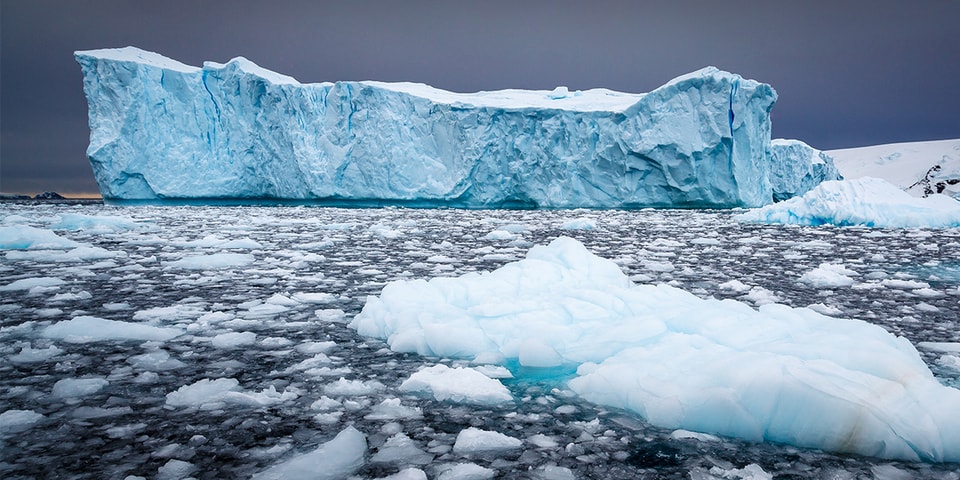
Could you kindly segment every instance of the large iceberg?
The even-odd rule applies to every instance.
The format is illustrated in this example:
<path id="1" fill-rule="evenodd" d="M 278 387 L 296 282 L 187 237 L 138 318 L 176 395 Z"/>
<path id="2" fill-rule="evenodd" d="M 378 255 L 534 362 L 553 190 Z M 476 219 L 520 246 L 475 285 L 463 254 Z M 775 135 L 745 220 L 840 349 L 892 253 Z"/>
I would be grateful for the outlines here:
<path id="1" fill-rule="evenodd" d="M 771 304 L 755 309 L 734 300 L 703 299 L 669 285 L 636 285 L 612 261 L 595 256 L 576 240 L 561 237 L 547 246 L 532 247 L 526 258 L 487 273 L 469 273 L 458 278 L 395 281 L 386 285 L 378 297 L 369 296 L 361 313 L 349 324 L 361 334 L 384 339 L 394 350 L 438 357 L 492 360 L 525 367 L 517 371 L 530 373 L 540 367 L 577 368 L 569 387 L 590 401 L 635 411 L 657 426 L 889 458 L 934 461 L 960 461 L 960 390 L 940 385 L 910 342 L 864 321 L 829 318 L 810 309 Z"/>
<path id="2" fill-rule="evenodd" d="M 832 157 L 814 148 L 799 140 L 791 139 L 773 139 L 770 146 L 771 172 L 769 176 L 773 195 L 773 201 L 777 202 L 802 195 L 823 182 L 842 179 Z"/>
<path id="3" fill-rule="evenodd" d="M 960 202 L 946 195 L 934 194 L 924 198 L 914 197 L 884 180 L 870 177 L 863 177 L 858 179 L 824 182 L 801 196 L 748 211 L 735 217 L 740 221 L 760 223 L 808 225 L 861 226 L 885 228 L 931 228 L 960 227 Z"/>
<path id="4" fill-rule="evenodd" d="M 770 203 L 773 196 L 769 179 L 770 111 L 777 96 L 770 86 L 710 67 L 677 78 L 647 94 L 630 94 L 601 89 L 571 92 L 563 86 L 550 91 L 509 90 L 461 94 L 410 83 L 351 82 L 303 84 L 238 57 L 225 64 L 207 62 L 199 69 L 153 53 L 131 47 L 77 52 L 89 105 L 90 144 L 87 153 L 104 199 L 179 199 L 270 198 L 345 203 L 429 205 L 468 207 L 705 207 L 758 206 Z"/>

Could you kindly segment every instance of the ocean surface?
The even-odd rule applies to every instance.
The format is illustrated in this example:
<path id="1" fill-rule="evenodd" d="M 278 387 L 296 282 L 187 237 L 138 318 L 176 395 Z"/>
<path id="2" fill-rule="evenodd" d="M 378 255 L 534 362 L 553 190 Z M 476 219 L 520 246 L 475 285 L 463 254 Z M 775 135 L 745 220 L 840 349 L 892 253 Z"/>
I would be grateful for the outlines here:
<path id="1" fill-rule="evenodd" d="M 960 342 L 960 229 L 913 230 L 755 225 L 735 222 L 731 211 L 661 210 L 620 211 L 560 210 L 345 209 L 296 206 L 108 206 L 98 203 L 0 202 L 0 226 L 49 230 L 66 242 L 55 248 L 0 250 L 0 412 L 33 411 L 0 422 L 0 476 L 4 478 L 246 478 L 302 452 L 312 451 L 351 425 L 367 436 L 368 450 L 355 478 L 383 478 L 407 468 L 419 468 L 430 478 L 450 478 L 453 465 L 471 463 L 494 471 L 497 478 L 748 478 L 760 471 L 775 478 L 960 478 L 960 465 L 900 462 L 695 435 L 652 427 L 635 414 L 582 401 L 564 387 L 564 371 L 501 379 L 516 400 L 499 406 L 456 405 L 398 391 L 398 384 L 425 366 L 466 362 L 391 352 L 383 342 L 360 336 L 346 325 L 388 281 L 492 270 L 561 235 L 576 238 L 596 254 L 615 261 L 637 283 L 669 283 L 701 297 L 735 298 L 753 306 L 773 302 L 871 322 L 912 341 L 941 383 L 960 388 L 960 373 L 942 351 L 924 345 Z M 127 333 L 99 339 L 49 336 L 49 325 L 89 317 L 186 331 L 177 337 L 146 339 Z M 451 449 L 459 432 L 469 427 L 499 432 L 524 441 L 520 448 L 461 454 Z M 852 285 L 828 287 L 799 280 L 823 263 L 841 264 L 854 272 Z M 233 379 L 232 397 L 194 387 L 189 395 L 169 396 L 187 386 L 214 385 L 216 379 Z M 402 433 L 412 441 L 403 450 L 386 441 Z M 385 410 L 384 401 L 398 399 L 406 409 Z"/>

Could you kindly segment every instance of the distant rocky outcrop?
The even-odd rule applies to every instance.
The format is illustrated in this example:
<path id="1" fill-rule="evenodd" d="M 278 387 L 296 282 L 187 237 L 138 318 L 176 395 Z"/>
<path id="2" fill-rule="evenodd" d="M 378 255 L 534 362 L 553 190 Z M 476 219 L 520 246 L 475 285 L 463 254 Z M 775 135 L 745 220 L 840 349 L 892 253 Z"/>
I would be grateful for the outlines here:
<path id="1" fill-rule="evenodd" d="M 33 197 L 33 199 L 40 200 L 60 200 L 66 198 L 55 192 L 44 192 Z"/>

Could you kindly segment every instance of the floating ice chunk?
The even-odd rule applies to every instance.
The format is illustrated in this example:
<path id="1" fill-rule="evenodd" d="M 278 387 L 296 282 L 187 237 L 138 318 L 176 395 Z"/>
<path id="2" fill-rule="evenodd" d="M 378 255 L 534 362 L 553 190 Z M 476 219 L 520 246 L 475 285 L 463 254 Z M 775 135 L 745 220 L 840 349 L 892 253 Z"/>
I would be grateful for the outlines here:
<path id="1" fill-rule="evenodd" d="M 386 387 L 381 383 L 374 380 L 367 381 L 357 380 L 348 380 L 342 377 L 337 381 L 333 382 L 324 386 L 323 389 L 324 394 L 335 396 L 365 396 L 373 394 L 383 390 Z"/>
<path id="2" fill-rule="evenodd" d="M 204 409 L 208 409 L 220 407 L 225 403 L 228 392 L 240 391 L 239 381 L 232 378 L 220 378 L 216 379 L 203 379 L 191 384 L 182 386 L 175 391 L 166 394 L 166 405 L 180 407 L 194 407 Z"/>
<path id="3" fill-rule="evenodd" d="M 39 363 L 44 362 L 63 353 L 63 350 L 55 346 L 51 346 L 43 349 L 36 348 L 32 348 L 29 346 L 24 346 L 19 353 L 6 357 L 11 363 L 20 364 Z"/>
<path id="4" fill-rule="evenodd" d="M 216 254 L 190 256 L 177 260 L 165 263 L 169 267 L 193 270 L 208 270 L 234 268 L 250 265 L 255 261 L 255 257 L 251 254 L 229 253 L 214 253 Z"/>
<path id="5" fill-rule="evenodd" d="M 423 418 L 422 409 L 418 407 L 410 407 L 402 405 L 400 399 L 394 398 L 383 400 L 381 403 L 371 408 L 371 413 L 364 417 L 369 420 L 387 420 L 412 419 Z"/>
<path id="6" fill-rule="evenodd" d="M 594 218 L 584 217 L 582 218 L 570 219 L 563 222 L 560 227 L 561 230 L 597 230 L 597 220 Z"/>
<path id="7" fill-rule="evenodd" d="M 936 361 L 937 365 L 946 369 L 950 370 L 956 374 L 960 374 L 960 356 L 956 355 L 941 355 Z"/>
<path id="8" fill-rule="evenodd" d="M 300 344 L 294 348 L 299 352 L 305 354 L 310 354 L 327 353 L 332 349 L 338 345 L 333 341 L 324 341 L 320 342 L 312 341 L 308 341 Z"/>
<path id="9" fill-rule="evenodd" d="M 689 430 L 678 429 L 671 432 L 670 437 L 676 439 L 692 439 L 703 442 L 718 442 L 721 440 L 718 436 L 703 433 L 688 431 Z"/>
<path id="10" fill-rule="evenodd" d="M 573 471 L 568 468 L 554 465 L 545 465 L 532 472 L 532 478 L 536 480 L 576 480 L 576 476 L 574 475 Z"/>
<path id="11" fill-rule="evenodd" d="M 323 304 L 333 303 L 338 300 L 338 296 L 329 293 L 321 292 L 311 293 L 313 292 L 299 292 L 292 295 L 292 299 L 300 303 Z"/>
<path id="12" fill-rule="evenodd" d="M 850 276 L 856 276 L 857 272 L 849 269 L 841 264 L 821 263 L 818 267 L 802 275 L 799 281 L 817 287 L 825 288 L 844 287 L 852 285 L 855 280 Z"/>
<path id="13" fill-rule="evenodd" d="M 252 332 L 229 332 L 214 336 L 211 340 L 211 345 L 217 348 L 230 349 L 253 345 L 256 341 L 256 334 Z"/>
<path id="14" fill-rule="evenodd" d="M 903 290 L 925 289 L 930 287 L 929 283 L 919 281 L 899 279 L 884 279 L 881 283 L 884 287 Z"/>
<path id="15" fill-rule="evenodd" d="M 364 463 L 364 458 L 367 448 L 366 437 L 352 426 L 344 429 L 333 439 L 321 445 L 316 449 L 310 452 L 297 455 L 254 475 L 253 480 L 330 480 L 347 478 L 359 469 Z"/>
<path id="16" fill-rule="evenodd" d="M 223 396 L 223 400 L 228 403 L 238 405 L 252 407 L 257 407 L 268 406 L 294 400 L 300 396 L 297 391 L 286 389 L 281 393 L 276 390 L 275 386 L 272 385 L 258 392 L 240 391 L 226 391 Z"/>
<path id="17" fill-rule="evenodd" d="M 960 342 L 919 342 L 917 347 L 927 350 L 943 353 L 960 353 Z"/>
<path id="18" fill-rule="evenodd" d="M 402 433 L 398 433 L 386 440 L 386 441 L 371 458 L 372 462 L 378 463 L 399 462 L 410 465 L 427 465 L 433 460 L 434 456 L 425 452 L 421 449 L 406 435 Z"/>
<path id="19" fill-rule="evenodd" d="M 7 410 L 0 414 L 0 434 L 18 433 L 29 429 L 46 417 L 32 410 L 15 410 Z"/>
<path id="20" fill-rule="evenodd" d="M 734 279 L 717 285 L 722 290 L 729 291 L 737 293 L 745 293 L 750 291 L 751 287 L 745 284 L 739 280 Z"/>
<path id="21" fill-rule="evenodd" d="M 474 463 L 459 463 L 443 468 L 436 480 L 486 480 L 493 479 L 496 475 L 496 470 L 480 466 Z"/>
<path id="22" fill-rule="evenodd" d="M 536 434 L 527 438 L 527 441 L 531 444 L 539 448 L 554 448 L 559 445 L 555 439 L 550 437 L 543 434 Z"/>
<path id="23" fill-rule="evenodd" d="M 42 337 L 60 339 L 72 343 L 85 343 L 95 341 L 120 340 L 147 340 L 166 341 L 181 335 L 183 331 L 179 329 L 158 327 L 142 324 L 110 320 L 89 316 L 79 316 L 70 320 L 58 322 L 45 328 L 41 333 Z"/>
<path id="24" fill-rule="evenodd" d="M 45 229 L 37 228 L 25 225 L 19 225 L 17 226 L 0 226 L 0 250 L 27 250 L 50 249 L 66 249 L 78 247 L 80 243 L 61 237 L 52 231 Z"/>
<path id="25" fill-rule="evenodd" d="M 377 479 L 378 480 L 427 480 L 428 477 L 424 471 L 420 469 L 411 467 L 400 470 L 398 473 Z"/>
<path id="26" fill-rule="evenodd" d="M 501 241 L 510 241 L 515 240 L 522 237 L 520 235 L 515 233 L 504 230 L 494 230 L 487 234 L 483 238 L 484 240 Z"/>
<path id="27" fill-rule="evenodd" d="M 725 469 L 715 466 L 710 469 L 710 474 L 717 478 L 736 480 L 773 480 L 773 475 L 765 471 L 758 464 L 750 464 L 740 469 L 733 468 L 731 469 Z"/>
<path id="28" fill-rule="evenodd" d="M 263 248 L 263 245 L 256 241 L 248 238 L 229 240 L 222 239 L 215 235 L 207 235 L 201 239 L 192 241 L 174 243 L 178 246 L 190 248 L 208 248 L 231 249 L 258 249 Z"/>
<path id="29" fill-rule="evenodd" d="M 51 393 L 54 398 L 64 399 L 74 397 L 85 397 L 97 393 L 109 384 L 108 380 L 98 377 L 96 378 L 84 378 L 80 379 L 72 378 L 65 378 L 57 381 L 54 385 Z"/>
<path id="30" fill-rule="evenodd" d="M 321 398 L 313 402 L 310 407 L 312 410 L 325 411 L 340 409 L 343 407 L 342 402 L 332 399 L 326 396 L 321 396 Z"/>
<path id="31" fill-rule="evenodd" d="M 60 278 L 52 277 L 38 277 L 34 278 L 26 278 L 17 280 L 3 286 L 0 286 L 0 291 L 13 291 L 30 290 L 37 287 L 52 287 L 64 285 L 66 282 Z"/>
<path id="32" fill-rule="evenodd" d="M 184 461 L 175 459 L 171 459 L 162 466 L 158 468 L 158 473 L 157 478 L 160 480 L 180 480 L 188 478 L 193 473 L 197 470 L 197 467 L 191 463 Z"/>
<path id="33" fill-rule="evenodd" d="M 413 374 L 399 386 L 399 390 L 403 392 L 412 392 L 425 393 L 433 396 L 438 401 L 451 401 L 459 403 L 488 404 L 493 405 L 512 401 L 513 397 L 506 388 L 498 380 L 490 378 L 473 369 L 460 367 L 450 368 L 445 365 L 439 364 L 434 366 L 423 368 Z"/>
<path id="34" fill-rule="evenodd" d="M 150 371 L 163 371 L 181 368 L 186 365 L 182 361 L 172 358 L 168 352 L 164 350 L 156 350 L 154 351 L 129 357 L 126 361 L 132 366 L 138 369 Z"/>
<path id="35" fill-rule="evenodd" d="M 391 282 L 378 297 L 371 297 L 351 324 L 359 333 L 385 339 L 394 350 L 471 359 L 483 355 L 501 355 L 508 361 L 518 359 L 524 342 L 533 338 L 555 350 L 566 364 L 578 364 L 577 375 L 567 386 L 587 400 L 636 412 L 660 427 L 890 458 L 936 461 L 960 461 L 960 390 L 940 385 L 909 341 L 866 322 L 827 317 L 807 309 L 769 303 L 756 309 L 735 300 L 703 299 L 669 285 L 633 285 L 614 263 L 591 254 L 576 240 L 561 237 L 548 246 L 531 248 L 526 258 L 488 273 L 469 273 L 460 277 Z M 452 369 L 438 365 L 419 371 L 401 385 L 400 390 L 435 392 L 449 383 L 431 380 Z M 748 295 L 758 303 L 772 300 L 771 292 L 759 289 Z"/>
<path id="36" fill-rule="evenodd" d="M 924 198 L 913 197 L 886 181 L 868 177 L 858 179 L 824 182 L 802 196 L 746 212 L 735 217 L 738 221 L 749 222 L 812 225 L 861 226 L 891 228 L 902 228 L 925 227 L 934 228 L 960 226 L 960 202 L 944 195 L 934 195 Z"/>
<path id="37" fill-rule="evenodd" d="M 111 233 L 142 229 L 149 227 L 150 225 L 142 221 L 137 221 L 129 218 L 116 216 L 97 216 L 68 213 L 64 213 L 59 215 L 59 221 L 51 226 L 55 230 L 66 230 L 70 231 L 83 230 L 95 233 Z"/>

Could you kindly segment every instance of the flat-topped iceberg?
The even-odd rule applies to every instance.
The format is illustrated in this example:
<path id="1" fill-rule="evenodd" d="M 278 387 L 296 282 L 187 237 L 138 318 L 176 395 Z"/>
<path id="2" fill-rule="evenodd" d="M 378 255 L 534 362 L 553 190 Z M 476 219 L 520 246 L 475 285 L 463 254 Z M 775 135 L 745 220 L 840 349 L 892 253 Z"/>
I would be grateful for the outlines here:
<path id="1" fill-rule="evenodd" d="M 568 386 L 588 400 L 635 411 L 657 426 L 889 458 L 934 461 L 960 461 L 960 391 L 939 384 L 909 341 L 867 322 L 826 317 L 810 309 L 771 304 L 755 309 L 734 300 L 702 299 L 670 285 L 634 285 L 614 262 L 593 255 L 578 241 L 561 237 L 547 246 L 532 247 L 526 258 L 486 273 L 469 273 L 458 278 L 395 281 L 386 285 L 379 296 L 369 297 L 361 313 L 349 324 L 361 334 L 384 339 L 393 350 L 439 357 L 474 359 L 521 365 L 518 376 L 545 367 L 578 368 Z"/>
<path id="2" fill-rule="evenodd" d="M 923 198 L 914 197 L 884 180 L 868 177 L 858 179 L 824 182 L 803 195 L 740 214 L 736 219 L 746 222 L 809 225 L 860 226 L 890 228 L 914 228 L 919 227 L 936 228 L 960 226 L 960 202 L 945 195 L 936 194 Z"/>
<path id="3" fill-rule="evenodd" d="M 510 90 L 461 94 L 412 83 L 351 82 L 303 84 L 238 57 L 225 64 L 207 62 L 199 69 L 153 53 L 129 47 L 77 52 L 89 106 L 90 142 L 87 154 L 103 197 L 109 200 L 212 199 L 275 199 L 312 200 L 348 204 L 395 204 L 468 207 L 702 207 L 763 206 L 772 200 L 769 157 L 770 113 L 777 93 L 768 85 L 709 67 L 677 78 L 647 94 L 629 94 L 600 89 L 571 92 L 565 87 L 539 91 Z"/>

